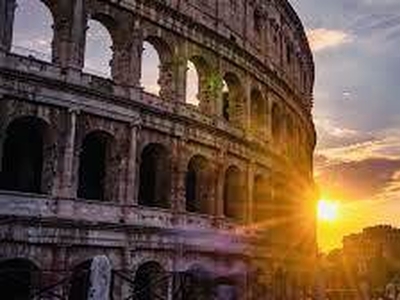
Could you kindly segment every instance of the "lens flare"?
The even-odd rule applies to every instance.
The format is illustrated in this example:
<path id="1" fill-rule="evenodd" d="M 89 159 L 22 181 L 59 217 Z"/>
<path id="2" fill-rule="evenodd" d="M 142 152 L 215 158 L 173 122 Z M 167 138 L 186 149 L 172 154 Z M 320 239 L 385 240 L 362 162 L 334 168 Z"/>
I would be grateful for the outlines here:
<path id="1" fill-rule="evenodd" d="M 339 211 L 339 203 L 334 201 L 322 199 L 318 202 L 318 219 L 322 221 L 329 222 L 333 222 L 337 220 Z"/>

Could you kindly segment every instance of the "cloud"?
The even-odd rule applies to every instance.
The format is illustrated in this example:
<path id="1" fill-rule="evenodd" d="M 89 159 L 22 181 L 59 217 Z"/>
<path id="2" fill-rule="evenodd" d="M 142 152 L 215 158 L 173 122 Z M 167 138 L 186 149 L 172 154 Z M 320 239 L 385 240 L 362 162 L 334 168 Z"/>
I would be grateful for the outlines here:
<path id="1" fill-rule="evenodd" d="M 366 135 L 366 140 L 348 145 L 330 148 L 327 148 L 318 150 L 319 154 L 324 156 L 333 163 L 336 162 L 355 162 L 373 158 L 393 159 L 395 160 L 400 159 L 400 129 L 396 129 L 393 134 L 393 130 L 384 131 L 379 133 L 371 134 L 368 140 Z"/>
<path id="2" fill-rule="evenodd" d="M 374 139 L 373 134 L 364 131 L 360 131 L 355 129 L 337 125 L 334 121 L 328 118 L 321 118 L 315 117 L 315 123 L 318 133 L 318 150 L 329 149 L 340 147 L 350 146 L 359 143 L 369 141 Z"/>
<path id="3" fill-rule="evenodd" d="M 359 161 L 345 162 L 330 165 L 325 163 L 320 169 L 318 173 L 317 180 L 322 188 L 324 193 L 328 193 L 331 198 L 349 201 L 365 201 L 370 199 L 379 198 L 378 195 L 383 195 L 389 192 L 397 192 L 397 198 L 400 185 L 398 180 L 400 173 L 400 159 L 372 158 Z M 323 156 L 318 161 L 323 163 Z M 396 181 L 396 185 L 392 184 Z M 389 186 L 393 188 L 388 189 Z"/>
<path id="4" fill-rule="evenodd" d="M 322 28 L 318 28 L 307 31 L 307 35 L 310 43 L 311 49 L 315 52 L 321 51 L 330 48 L 334 48 L 350 42 L 353 40 L 352 36 L 344 31 Z"/>

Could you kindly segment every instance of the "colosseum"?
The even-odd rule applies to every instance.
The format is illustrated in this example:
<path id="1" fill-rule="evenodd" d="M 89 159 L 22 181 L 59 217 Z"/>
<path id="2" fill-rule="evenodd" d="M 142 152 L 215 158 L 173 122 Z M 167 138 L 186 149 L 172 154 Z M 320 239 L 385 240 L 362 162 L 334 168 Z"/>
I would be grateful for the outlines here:
<path id="1" fill-rule="evenodd" d="M 314 62 L 302 24 L 288 0 L 0 0 L 0 294 L 2 299 L 144 299 L 220 299 L 307 299 L 315 291 L 314 264 L 317 250 L 315 228 L 315 191 L 312 160 L 316 137 L 311 111 L 313 104 Z M 44 7 L 50 19 L 51 40 L 48 44 L 51 59 L 17 50 L 13 45 L 17 32 L 16 19 L 23 2 Z M 110 36 L 109 76 L 96 75 L 85 69 L 90 22 L 98 22 Z M 151 92 L 143 87 L 143 74 L 149 70 L 143 63 L 145 44 L 155 48 L 159 62 L 153 75 L 159 90 Z M 92 293 L 94 273 L 100 273 L 97 286 L 104 294 L 97 298 Z M 188 98 L 193 84 L 196 88 L 194 101 Z M 188 80 L 189 69 L 198 80 Z M 25 18 L 25 27 L 34 26 Z"/>

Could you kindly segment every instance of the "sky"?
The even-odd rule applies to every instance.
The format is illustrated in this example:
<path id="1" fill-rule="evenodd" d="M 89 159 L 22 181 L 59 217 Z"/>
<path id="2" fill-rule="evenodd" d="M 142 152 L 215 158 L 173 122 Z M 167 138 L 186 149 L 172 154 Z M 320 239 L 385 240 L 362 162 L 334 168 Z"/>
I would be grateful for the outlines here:
<path id="1" fill-rule="evenodd" d="M 318 144 L 315 156 L 315 175 L 321 191 L 321 198 L 337 201 L 339 205 L 339 219 L 335 222 L 326 223 L 320 222 L 318 229 L 320 249 L 324 251 L 340 246 L 343 235 L 359 231 L 364 227 L 379 224 L 389 224 L 400 227 L 400 218 L 396 217 L 400 209 L 400 103 L 398 99 L 400 92 L 400 0 L 289 0 L 303 21 L 313 51 L 316 67 L 316 78 L 314 95 L 315 103 L 313 114 L 318 134 Z M 50 60 L 51 28 L 52 24 L 51 15 L 40 1 L 18 0 L 19 7 L 16 14 L 13 51 L 33 55 L 41 59 Z M 91 22 L 87 33 L 90 38 L 86 50 L 89 59 L 85 61 L 85 71 L 103 76 L 110 76 L 109 64 L 112 54 L 110 37 L 105 29 L 96 22 Z M 154 50 L 145 45 L 144 61 L 145 71 L 150 74 L 157 71 L 159 63 Z M 158 93 L 156 76 L 145 76 L 143 84 L 148 92 Z M 188 85 L 189 100 L 196 104 L 196 90 Z M 190 81 L 196 81 L 196 75 L 192 65 L 188 65 Z"/>
<path id="2" fill-rule="evenodd" d="M 339 218 L 337 222 L 319 224 L 319 246 L 324 251 L 341 246 L 342 235 L 360 231 L 363 227 L 381 224 L 400 225 L 400 143 L 400 0 L 290 0 L 303 22 L 313 51 L 316 68 L 316 80 L 314 93 L 315 105 L 313 114 L 318 134 L 318 143 L 315 159 L 315 174 L 320 187 L 321 198 L 339 201 Z"/>

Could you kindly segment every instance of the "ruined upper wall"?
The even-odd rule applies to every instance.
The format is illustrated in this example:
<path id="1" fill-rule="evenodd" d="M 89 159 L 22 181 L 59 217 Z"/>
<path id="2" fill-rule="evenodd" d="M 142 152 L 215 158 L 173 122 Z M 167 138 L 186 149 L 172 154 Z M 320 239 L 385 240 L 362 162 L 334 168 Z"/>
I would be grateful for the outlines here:
<path id="1" fill-rule="evenodd" d="M 172 29 L 179 29 L 184 24 L 193 30 L 202 30 L 207 35 L 207 29 L 226 39 L 226 44 L 234 51 L 236 47 L 250 54 L 274 72 L 278 72 L 289 82 L 289 86 L 293 86 L 312 101 L 312 93 L 314 81 L 314 66 L 312 54 L 301 22 L 291 5 L 285 0 L 156 0 L 147 1 L 134 0 L 122 0 L 118 3 L 128 8 L 156 7 L 159 13 L 168 15 L 168 21 L 163 20 L 163 25 Z M 136 12 L 146 15 L 146 10 L 141 9 Z M 158 19 L 153 18 L 153 21 L 162 21 Z M 156 16 L 147 15 L 151 18 Z"/>

